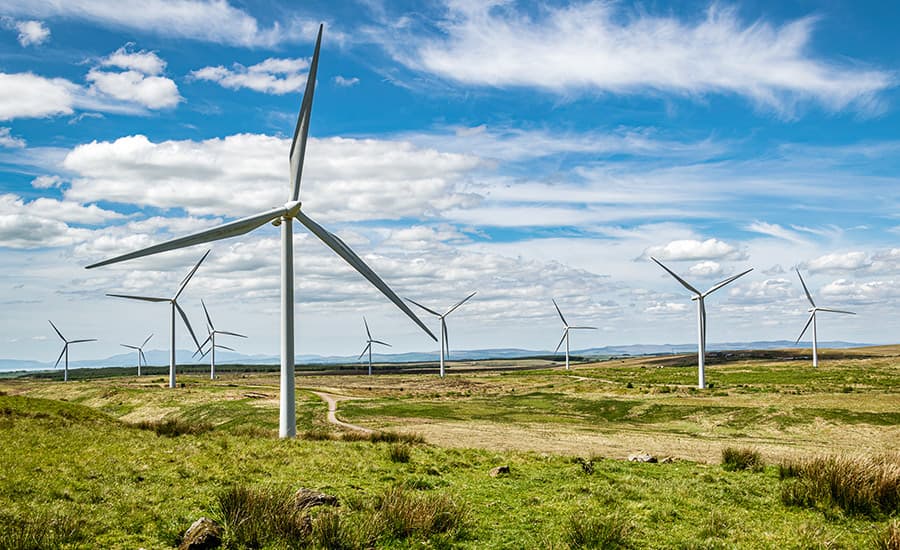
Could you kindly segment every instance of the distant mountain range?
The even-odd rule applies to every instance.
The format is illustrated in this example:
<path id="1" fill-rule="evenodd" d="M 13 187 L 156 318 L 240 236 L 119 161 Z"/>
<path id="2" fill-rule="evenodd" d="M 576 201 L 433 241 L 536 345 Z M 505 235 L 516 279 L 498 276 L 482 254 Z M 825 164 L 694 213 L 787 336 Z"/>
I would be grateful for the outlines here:
<path id="1" fill-rule="evenodd" d="M 571 351 L 572 355 L 587 357 L 631 356 L 696 353 L 696 344 L 674 344 L 652 345 L 635 344 L 630 345 L 598 347 Z M 550 350 L 529 350 L 512 348 L 499 349 L 453 350 L 450 360 L 507 359 L 554 355 Z M 708 351 L 727 350 L 752 350 L 810 348 L 811 342 L 796 344 L 792 341 L 778 340 L 778 341 L 728 342 L 707 344 Z M 216 353 L 217 364 L 278 364 L 280 360 L 276 355 L 246 355 L 232 352 L 220 351 Z M 69 368 L 116 367 L 136 365 L 136 353 L 126 353 L 96 360 L 70 361 Z M 373 361 L 380 363 L 412 363 L 436 361 L 438 351 L 430 352 L 411 352 L 396 354 L 373 354 Z M 30 360 L 0 359 L 0 371 L 41 370 L 53 368 L 53 362 L 44 363 Z M 295 360 L 299 364 L 346 364 L 359 362 L 356 356 L 297 355 Z M 145 353 L 150 365 L 159 366 L 169 365 L 169 351 L 153 350 Z M 872 344 L 837 341 L 819 342 L 819 347 L 839 349 L 868 346 Z M 178 364 L 208 363 L 207 359 L 199 361 L 188 350 L 177 350 L 176 357 Z"/>

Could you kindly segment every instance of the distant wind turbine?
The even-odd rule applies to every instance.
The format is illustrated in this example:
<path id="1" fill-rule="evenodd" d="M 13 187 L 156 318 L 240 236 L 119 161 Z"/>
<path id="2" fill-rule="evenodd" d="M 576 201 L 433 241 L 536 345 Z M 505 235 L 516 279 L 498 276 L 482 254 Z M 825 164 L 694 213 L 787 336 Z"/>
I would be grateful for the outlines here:
<path id="1" fill-rule="evenodd" d="M 407 298 L 408 301 L 412 303 L 440 319 L 441 341 L 440 366 L 440 377 L 445 377 L 445 357 L 449 357 L 449 342 L 445 319 L 447 316 L 475 295 L 478 291 L 475 291 L 446 311 L 445 313 L 441 314 L 419 303 Z"/>
<path id="2" fill-rule="evenodd" d="M 169 388 L 176 388 L 176 350 L 175 327 L 175 317 L 176 311 L 179 313 L 192 338 L 199 349 L 200 345 L 191 326 L 187 316 L 177 301 L 180 296 L 191 279 L 211 251 L 207 250 L 194 267 L 182 281 L 178 290 L 173 298 L 166 298 L 113 294 L 107 294 L 107 296 L 124 298 L 128 299 L 152 302 L 168 302 L 171 306 L 170 333 L 170 359 Z"/>
<path id="3" fill-rule="evenodd" d="M 125 344 L 120 344 L 121 346 L 138 351 L 137 376 L 141 376 L 141 363 L 143 359 L 145 367 L 147 364 L 146 357 L 144 354 L 143 349 L 149 341 L 153 336 L 151 333 L 146 339 L 140 346 L 136 346 Z"/>
<path id="4" fill-rule="evenodd" d="M 201 303 L 206 317 L 208 326 L 207 328 L 209 335 L 207 339 L 200 345 L 197 353 L 201 353 L 201 358 L 209 352 L 211 359 L 210 381 L 215 379 L 215 348 L 224 349 L 230 351 L 236 350 L 226 346 L 216 344 L 215 338 L 216 334 L 220 334 L 244 338 L 248 337 L 238 333 L 216 330 L 211 320 L 211 318 L 203 300 L 201 298 Z M 209 342 L 211 347 L 206 352 L 202 352 L 202 348 Z"/>
<path id="5" fill-rule="evenodd" d="M 811 306 L 808 310 L 810 314 L 809 318 L 796 342 L 797 344 L 812 323 L 812 332 L 813 336 L 812 343 L 812 359 L 814 368 L 818 368 L 816 314 L 819 311 L 855 315 L 855 312 L 819 307 L 817 307 L 800 273 L 798 268 L 797 273 L 806 296 Z"/>
<path id="6" fill-rule="evenodd" d="M 753 270 L 752 268 L 717 283 L 705 292 L 701 292 L 691 285 L 678 275 L 655 258 L 650 258 L 679 282 L 683 286 L 693 294 L 691 300 L 697 302 L 698 336 L 698 386 L 701 390 L 705 388 L 705 374 L 706 328 L 707 325 L 706 320 L 705 298 L 717 290 L 727 285 Z"/>
<path id="7" fill-rule="evenodd" d="M 561 312 L 559 307 L 555 301 L 555 299 L 552 299 L 560 318 L 562 321 L 565 327 L 563 335 L 554 353 L 557 353 L 564 342 L 565 342 L 565 367 L 568 371 L 570 367 L 570 355 L 569 334 L 571 330 L 597 330 L 597 327 L 585 326 L 570 326 Z"/>
<path id="8" fill-rule="evenodd" d="M 63 349 L 54 366 L 54 368 L 58 367 L 60 360 L 65 356 L 64 371 L 64 381 L 68 381 L 68 361 L 69 357 L 68 352 L 69 345 L 79 343 L 97 341 L 97 339 L 82 339 L 69 341 L 64 337 L 56 326 L 52 322 L 52 321 L 47 320 L 64 343 Z"/>
<path id="9" fill-rule="evenodd" d="M 385 342 L 373 339 L 366 320 L 364 316 L 364 324 L 366 329 L 367 335 L 367 344 L 362 353 L 360 354 L 359 359 L 361 359 L 368 351 L 368 375 L 372 375 L 372 345 L 375 344 L 383 345 L 391 348 L 391 345 Z"/>
<path id="10" fill-rule="evenodd" d="M 291 438 L 296 436 L 295 390 L 293 232 L 293 219 L 297 220 L 374 285 L 433 339 L 438 340 L 423 323 L 379 277 L 376 273 L 338 237 L 325 229 L 301 211 L 301 204 L 299 200 L 300 189 L 323 27 L 320 26 L 314 52 L 307 76 L 307 82 L 289 155 L 290 165 L 290 186 L 288 200 L 283 206 L 188 236 L 172 240 L 88 266 L 92 268 L 212 241 L 243 235 L 270 222 L 276 226 L 281 226 L 282 251 L 281 272 L 281 357 L 279 435 L 283 438 Z"/>

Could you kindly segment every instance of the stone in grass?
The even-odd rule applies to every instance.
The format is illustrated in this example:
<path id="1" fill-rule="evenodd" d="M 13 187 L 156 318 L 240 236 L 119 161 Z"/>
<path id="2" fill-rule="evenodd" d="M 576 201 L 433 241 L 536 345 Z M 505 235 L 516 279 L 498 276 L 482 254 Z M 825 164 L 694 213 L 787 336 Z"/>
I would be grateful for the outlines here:
<path id="1" fill-rule="evenodd" d="M 298 509 L 307 509 L 322 505 L 333 506 L 339 506 L 338 497 L 310 489 L 305 488 L 301 488 L 294 494 L 294 502 Z"/>
<path id="2" fill-rule="evenodd" d="M 178 548 L 181 550 L 210 550 L 221 546 L 223 530 L 215 521 L 205 517 L 201 517 L 190 526 L 185 533 L 182 541 Z"/>
<path id="3" fill-rule="evenodd" d="M 490 472 L 490 477 L 498 477 L 504 475 L 510 475 L 510 469 L 509 465 L 504 465 L 493 468 Z"/>
<path id="4" fill-rule="evenodd" d="M 642 452 L 637 453 L 628 456 L 628 461 L 634 462 L 653 463 L 657 463 L 658 461 L 656 457 L 648 453 Z"/>

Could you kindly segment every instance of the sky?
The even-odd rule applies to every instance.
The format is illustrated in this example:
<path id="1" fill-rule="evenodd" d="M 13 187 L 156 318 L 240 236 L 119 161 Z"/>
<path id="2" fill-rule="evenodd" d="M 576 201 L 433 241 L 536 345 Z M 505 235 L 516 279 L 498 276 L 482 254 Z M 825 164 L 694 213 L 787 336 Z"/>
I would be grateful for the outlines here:
<path id="1" fill-rule="evenodd" d="M 649 259 L 654 256 L 702 289 L 752 266 L 753 272 L 707 298 L 709 342 L 796 339 L 809 314 L 795 269 L 801 269 L 818 305 L 856 311 L 857 316 L 820 316 L 819 339 L 893 344 L 900 325 L 900 210 L 900 94 L 898 82 L 900 3 L 839 0 L 779 2 L 536 2 L 453 0 L 428 2 L 322 1 L 149 0 L 125 9 L 112 0 L 4 0 L 0 10 L 0 357 L 53 361 L 61 347 L 48 318 L 69 338 L 100 338 L 73 350 L 72 359 L 105 358 L 155 333 L 148 349 L 168 349 L 168 306 L 105 297 L 106 292 L 168 297 L 207 248 L 212 251 L 180 299 L 197 332 L 204 332 L 202 297 L 218 327 L 250 336 L 232 344 L 242 353 L 276 355 L 279 349 L 280 233 L 271 225 L 237 238 L 88 271 L 89 263 L 281 205 L 288 199 L 288 153 L 319 23 L 325 24 L 301 195 L 304 212 L 346 241 L 397 293 L 441 311 L 477 289 L 478 295 L 448 318 L 451 350 L 513 347 L 552 350 L 562 333 L 552 297 L 572 324 L 593 325 L 600 330 L 573 334 L 572 347 L 696 342 L 695 312 L 688 292 Z M 392 343 L 394 352 L 437 350 L 438 346 L 363 278 L 300 226 L 295 229 L 297 354 L 358 354 L 365 345 L 364 315 L 376 338 Z M 189 337 L 178 325 L 178 348 L 191 348 Z M 437 319 L 421 317 L 437 332 Z"/>

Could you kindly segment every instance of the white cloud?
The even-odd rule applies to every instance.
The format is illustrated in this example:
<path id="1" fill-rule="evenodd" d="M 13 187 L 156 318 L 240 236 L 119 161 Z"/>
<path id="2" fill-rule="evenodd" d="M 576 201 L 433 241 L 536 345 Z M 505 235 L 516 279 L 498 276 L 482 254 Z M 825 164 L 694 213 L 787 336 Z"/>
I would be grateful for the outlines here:
<path id="1" fill-rule="evenodd" d="M 220 66 L 209 66 L 192 72 L 191 76 L 196 79 L 215 82 L 226 88 L 233 89 L 247 88 L 259 92 L 279 95 L 300 90 L 306 84 L 307 76 L 305 72 L 309 66 L 309 60 L 301 58 L 268 58 L 262 62 L 248 67 L 235 63 L 231 69 Z"/>
<path id="2" fill-rule="evenodd" d="M 592 1 L 559 7 L 542 7 L 534 18 L 518 11 L 512 2 L 449 2 L 446 19 L 438 25 L 442 34 L 411 35 L 384 45 L 395 58 L 410 67 L 463 83 L 501 87 L 522 86 L 535 87 L 562 94 L 585 92 L 644 93 L 659 90 L 691 96 L 713 93 L 737 94 L 782 112 L 790 112 L 798 100 L 814 100 L 830 110 L 839 110 L 853 104 L 864 109 L 871 108 L 876 94 L 894 85 L 894 77 L 888 72 L 814 58 L 809 47 L 816 20 L 808 16 L 779 26 L 763 21 L 744 23 L 735 10 L 712 6 L 704 19 L 694 22 L 670 15 L 658 16 L 642 12 L 626 14 L 614 3 Z"/>
<path id="3" fill-rule="evenodd" d="M 8 120 L 16 118 L 39 118 L 62 114 L 69 114 L 73 113 L 74 94 L 78 91 L 78 86 L 62 78 L 49 79 L 29 73 L 18 73 L 12 74 L 0 73 L 0 120 Z"/>
<path id="4" fill-rule="evenodd" d="M 640 258 L 648 258 L 652 256 L 662 260 L 686 261 L 731 259 L 737 260 L 746 258 L 746 254 L 736 247 L 718 239 L 712 238 L 702 241 L 692 239 L 674 240 L 664 245 L 652 246 L 647 248 Z"/>
<path id="5" fill-rule="evenodd" d="M 17 38 L 19 42 L 23 47 L 40 45 L 49 40 L 51 32 L 41 21 L 31 20 L 26 21 L 19 21 L 15 22 L 15 27 L 19 33 Z"/>
<path id="6" fill-rule="evenodd" d="M 873 264 L 867 253 L 860 251 L 849 251 L 851 252 L 830 253 L 814 259 L 806 263 L 806 267 L 813 272 L 855 271 L 869 268 Z"/>
<path id="7" fill-rule="evenodd" d="M 337 86 L 344 87 L 351 87 L 359 84 L 360 80 L 358 77 L 346 77 L 339 75 L 334 77 L 334 81 Z"/>
<path id="8" fill-rule="evenodd" d="M 25 140 L 11 135 L 11 129 L 7 127 L 0 127 L 0 147 L 13 148 L 24 148 L 26 144 Z"/>

